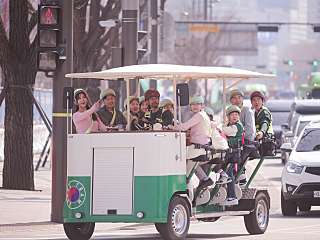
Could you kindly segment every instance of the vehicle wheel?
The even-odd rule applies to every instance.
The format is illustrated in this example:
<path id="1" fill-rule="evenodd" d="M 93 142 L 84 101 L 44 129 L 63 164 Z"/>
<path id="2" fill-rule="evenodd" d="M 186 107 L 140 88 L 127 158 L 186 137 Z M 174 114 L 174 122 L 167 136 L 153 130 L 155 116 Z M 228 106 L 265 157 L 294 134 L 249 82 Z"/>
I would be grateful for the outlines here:
<path id="1" fill-rule="evenodd" d="M 86 223 L 64 223 L 63 225 L 65 233 L 70 240 L 89 240 L 94 232 L 95 224 L 94 222 L 88 222 Z"/>
<path id="2" fill-rule="evenodd" d="M 281 205 L 282 215 L 285 216 L 295 216 L 297 212 L 297 205 L 294 201 L 286 200 L 283 195 L 283 193 L 281 190 Z"/>
<path id="3" fill-rule="evenodd" d="M 155 223 L 155 227 L 158 232 L 158 233 L 162 235 L 163 223 Z"/>
<path id="4" fill-rule="evenodd" d="M 287 164 L 286 163 L 286 153 L 283 151 L 281 151 L 281 160 L 283 165 Z"/>
<path id="5" fill-rule="evenodd" d="M 172 240 L 185 239 L 188 233 L 188 231 L 190 223 L 190 213 L 189 206 L 187 202 L 184 198 L 177 196 L 171 200 L 171 201 L 169 205 L 168 215 L 167 219 L 167 223 L 157 223 L 155 224 L 156 228 L 163 238 L 167 240 Z"/>
<path id="6" fill-rule="evenodd" d="M 301 203 L 297 206 L 299 207 L 299 211 L 307 212 L 311 210 L 311 204 L 307 203 Z"/>
<path id="7" fill-rule="evenodd" d="M 248 232 L 249 233 L 253 235 L 256 234 L 263 234 L 266 230 L 268 225 L 269 219 L 269 201 L 266 195 L 262 192 L 260 192 L 256 197 L 256 202 L 254 211 L 252 212 L 248 215 L 244 216 L 245 226 Z"/>

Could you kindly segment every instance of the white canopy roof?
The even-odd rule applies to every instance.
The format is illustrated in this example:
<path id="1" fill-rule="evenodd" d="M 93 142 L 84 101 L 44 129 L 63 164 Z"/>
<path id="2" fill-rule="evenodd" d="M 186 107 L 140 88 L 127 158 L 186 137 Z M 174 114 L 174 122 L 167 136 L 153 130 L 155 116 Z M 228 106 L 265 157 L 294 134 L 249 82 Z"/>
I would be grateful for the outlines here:
<path id="1" fill-rule="evenodd" d="M 93 78 L 100 79 L 117 80 L 118 78 L 133 79 L 137 77 L 140 78 L 153 78 L 184 79 L 231 79 L 238 78 L 242 79 L 257 78 L 273 78 L 276 76 L 272 74 L 263 74 L 256 72 L 233 68 L 221 67 L 188 66 L 181 65 L 167 64 L 145 64 L 141 65 L 133 65 L 115 68 L 97 72 L 78 73 L 74 73 L 66 74 L 66 77 L 71 78 Z"/>

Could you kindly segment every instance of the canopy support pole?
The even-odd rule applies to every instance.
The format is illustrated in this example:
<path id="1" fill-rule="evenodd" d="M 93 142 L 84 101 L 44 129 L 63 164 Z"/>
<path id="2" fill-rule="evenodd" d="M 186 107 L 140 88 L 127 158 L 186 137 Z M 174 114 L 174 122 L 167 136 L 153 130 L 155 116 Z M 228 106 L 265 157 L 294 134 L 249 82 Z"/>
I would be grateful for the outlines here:
<path id="1" fill-rule="evenodd" d="M 129 101 L 130 103 L 129 99 L 130 93 L 130 79 L 125 79 L 126 83 L 126 89 L 127 101 L 126 99 L 127 103 L 126 102 L 127 106 L 127 125 L 126 130 L 129 131 L 130 131 L 131 127 L 130 116 L 130 106 Z"/>
<path id="2" fill-rule="evenodd" d="M 226 115 L 226 101 L 227 103 L 226 98 L 226 89 L 227 91 L 226 83 L 226 79 L 223 78 L 223 122 L 224 122 Z"/>

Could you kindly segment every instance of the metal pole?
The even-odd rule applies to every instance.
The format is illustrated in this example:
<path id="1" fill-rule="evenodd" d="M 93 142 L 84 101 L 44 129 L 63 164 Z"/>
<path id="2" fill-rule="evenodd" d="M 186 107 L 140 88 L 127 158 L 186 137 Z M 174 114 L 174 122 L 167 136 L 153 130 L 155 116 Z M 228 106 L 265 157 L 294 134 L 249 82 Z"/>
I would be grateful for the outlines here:
<path id="1" fill-rule="evenodd" d="M 150 5 L 151 27 L 151 50 L 149 63 L 154 64 L 158 63 L 158 0 L 151 0 Z M 156 89 L 157 85 L 157 84 L 156 80 L 150 80 L 150 88 L 152 88 Z"/>
<path id="2" fill-rule="evenodd" d="M 63 106 L 63 88 L 72 84 L 65 79 L 65 73 L 73 72 L 73 61 L 72 57 L 73 51 L 72 29 L 73 19 L 73 1 L 68 1 L 60 1 L 62 6 L 62 19 L 63 27 L 62 36 L 59 42 L 65 42 L 67 47 L 66 50 L 66 61 L 57 63 L 56 77 L 53 81 L 53 123 L 52 146 L 52 184 L 51 217 L 51 221 L 61 223 L 63 222 L 63 211 L 65 196 L 65 191 L 67 171 L 67 133 L 66 135 L 67 123 L 66 118 L 68 116 Z"/>
<path id="3" fill-rule="evenodd" d="M 158 27 L 157 23 L 158 13 L 158 1 L 156 0 L 151 0 L 151 7 L 150 11 L 151 19 L 151 46 L 150 63 L 154 64 L 158 62 Z"/>
<path id="4" fill-rule="evenodd" d="M 226 81 L 227 80 L 223 79 L 223 122 L 225 121 L 226 117 Z"/>
<path id="5" fill-rule="evenodd" d="M 137 32 L 137 21 L 139 5 L 139 0 L 121 0 L 122 8 L 122 46 L 124 55 L 123 64 L 124 66 L 133 65 L 137 64 L 137 43 L 138 39 Z M 131 86 L 130 87 L 132 93 L 136 92 L 136 85 L 134 81 L 130 81 Z"/>
<path id="6" fill-rule="evenodd" d="M 207 20 L 207 12 L 208 4 L 208 0 L 204 0 L 204 20 Z"/>

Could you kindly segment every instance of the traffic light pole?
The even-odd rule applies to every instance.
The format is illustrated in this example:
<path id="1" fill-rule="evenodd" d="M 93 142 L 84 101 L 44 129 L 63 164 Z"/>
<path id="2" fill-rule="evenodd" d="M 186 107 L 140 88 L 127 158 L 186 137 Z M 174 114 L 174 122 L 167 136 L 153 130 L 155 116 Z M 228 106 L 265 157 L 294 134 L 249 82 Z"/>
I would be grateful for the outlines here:
<path id="1" fill-rule="evenodd" d="M 73 72 L 73 60 L 72 55 L 73 41 L 72 37 L 73 27 L 73 0 L 63 1 L 61 0 L 62 8 L 62 22 L 63 24 L 62 39 L 59 39 L 60 43 L 66 43 L 66 62 L 59 61 L 57 65 L 56 75 L 53 81 L 53 123 L 52 146 L 52 187 L 51 210 L 51 221 L 59 223 L 63 223 L 63 209 L 65 197 L 66 184 L 67 168 L 67 117 L 68 115 L 66 109 L 63 108 L 63 88 L 71 84 L 65 79 L 65 73 Z"/>
<path id="2" fill-rule="evenodd" d="M 151 0 L 150 4 L 151 26 L 151 45 L 150 62 L 151 64 L 155 64 L 158 63 L 158 0 Z M 156 88 L 156 84 L 157 84 L 155 80 L 151 80 L 150 83 L 150 88 Z"/>
<path id="3" fill-rule="evenodd" d="M 137 64 L 137 42 L 138 38 L 137 33 L 137 20 L 139 5 L 139 0 L 121 0 L 122 12 L 122 39 L 123 57 L 123 62 L 124 66 L 133 65 Z M 130 81 L 132 85 L 130 84 L 131 93 L 136 91 L 136 85 L 134 81 Z"/>

